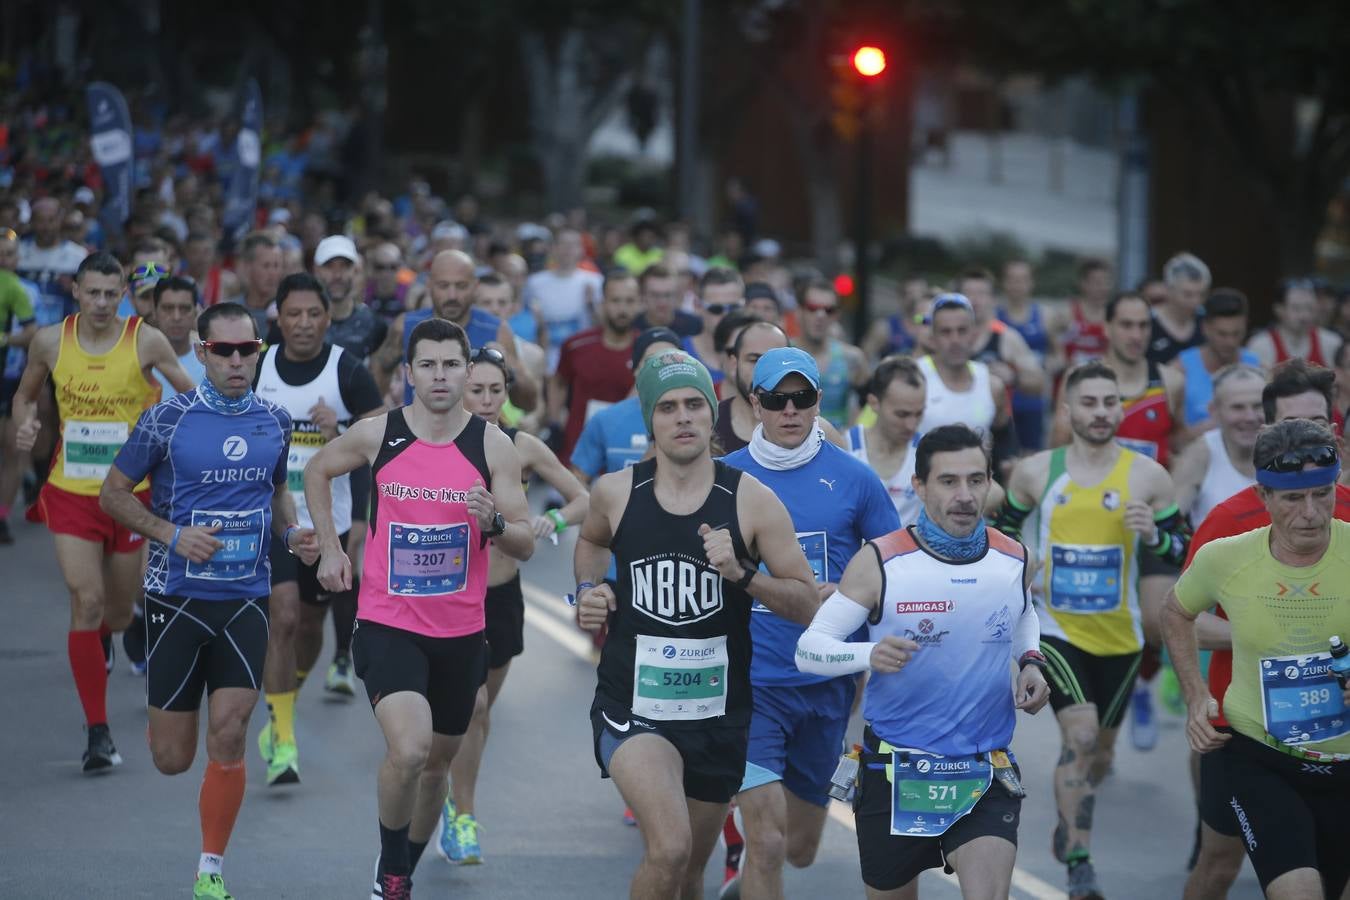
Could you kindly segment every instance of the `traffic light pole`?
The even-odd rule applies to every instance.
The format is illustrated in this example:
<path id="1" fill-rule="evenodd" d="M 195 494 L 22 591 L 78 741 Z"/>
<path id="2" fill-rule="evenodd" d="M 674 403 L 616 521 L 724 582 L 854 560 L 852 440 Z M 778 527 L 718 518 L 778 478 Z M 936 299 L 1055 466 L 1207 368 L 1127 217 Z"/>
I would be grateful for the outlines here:
<path id="1" fill-rule="evenodd" d="M 856 343 L 861 344 L 870 325 L 870 293 L 871 271 L 870 245 L 872 184 L 871 168 L 872 156 L 872 138 L 871 91 L 864 90 L 863 95 L 865 99 L 860 118 L 861 126 L 856 143 L 857 149 L 856 167 L 857 191 L 855 210 L 855 231 L 854 235 L 857 307 L 854 327 Z"/>

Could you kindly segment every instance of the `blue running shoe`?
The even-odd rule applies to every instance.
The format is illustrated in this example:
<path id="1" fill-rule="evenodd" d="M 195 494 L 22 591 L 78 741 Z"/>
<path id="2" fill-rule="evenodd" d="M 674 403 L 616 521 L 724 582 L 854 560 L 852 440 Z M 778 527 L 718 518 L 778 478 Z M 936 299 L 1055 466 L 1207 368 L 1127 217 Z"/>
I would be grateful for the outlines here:
<path id="1" fill-rule="evenodd" d="M 1139 680 L 1134 689 L 1131 702 L 1130 736 L 1134 747 L 1141 751 L 1150 751 L 1156 747 L 1159 739 L 1159 731 L 1153 712 L 1151 691 L 1147 682 Z"/>
<path id="2" fill-rule="evenodd" d="M 457 816 L 456 809 L 452 798 L 447 796 L 441 815 L 439 839 L 437 845 L 438 852 L 448 863 L 459 864 L 462 860 L 462 851 L 458 841 L 457 830 L 455 825 Z"/>

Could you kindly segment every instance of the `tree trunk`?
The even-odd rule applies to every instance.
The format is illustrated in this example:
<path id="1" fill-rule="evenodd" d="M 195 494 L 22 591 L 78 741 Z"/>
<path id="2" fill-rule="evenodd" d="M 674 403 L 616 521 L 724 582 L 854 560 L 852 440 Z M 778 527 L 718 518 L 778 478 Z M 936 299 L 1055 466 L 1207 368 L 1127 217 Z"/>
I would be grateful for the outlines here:
<path id="1" fill-rule="evenodd" d="M 521 36 L 530 98 L 530 124 L 535 152 L 543 175 L 545 196 L 549 211 L 563 211 L 580 205 L 584 191 L 586 156 L 590 138 L 625 95 L 632 83 L 631 68 L 606 84 L 588 85 L 583 76 L 583 61 L 587 52 L 585 32 L 578 28 L 569 28 L 558 38 L 556 54 L 550 54 L 544 36 L 528 31 Z M 639 61 L 645 52 L 642 48 L 633 58 Z"/>

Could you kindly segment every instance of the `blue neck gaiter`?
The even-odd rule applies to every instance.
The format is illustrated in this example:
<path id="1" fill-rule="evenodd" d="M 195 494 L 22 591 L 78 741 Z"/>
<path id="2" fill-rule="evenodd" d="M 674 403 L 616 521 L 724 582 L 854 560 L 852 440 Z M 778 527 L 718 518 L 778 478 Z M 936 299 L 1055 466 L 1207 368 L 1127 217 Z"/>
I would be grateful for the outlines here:
<path id="1" fill-rule="evenodd" d="M 208 406 L 215 411 L 225 414 L 236 415 L 246 411 L 253 401 L 254 396 L 251 389 L 238 398 L 227 398 L 216 389 L 209 379 L 204 377 L 198 388 L 199 395 Z"/>
<path id="2" fill-rule="evenodd" d="M 981 517 L 970 535 L 960 538 L 952 536 L 929 518 L 925 509 L 923 509 L 915 526 L 917 532 L 929 549 L 939 556 L 954 561 L 963 562 L 978 558 L 986 552 L 988 540 L 985 519 Z"/>

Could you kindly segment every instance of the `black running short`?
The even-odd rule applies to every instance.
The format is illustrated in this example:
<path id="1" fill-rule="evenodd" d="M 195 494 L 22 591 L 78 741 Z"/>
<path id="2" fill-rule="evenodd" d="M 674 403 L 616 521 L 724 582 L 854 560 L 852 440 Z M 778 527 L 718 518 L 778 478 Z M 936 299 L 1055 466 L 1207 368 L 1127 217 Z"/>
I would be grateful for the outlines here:
<path id="1" fill-rule="evenodd" d="M 1016 846 L 1021 802 L 995 781 L 970 812 L 950 827 L 944 834 L 934 837 L 910 837 L 891 834 L 892 786 L 884 768 L 864 766 L 860 771 L 854 806 L 855 823 L 863 882 L 870 888 L 880 891 L 896 890 L 912 881 L 925 869 L 942 867 L 951 873 L 945 858 L 967 842 L 986 836 L 1001 837 Z M 875 747 L 877 742 L 869 727 L 866 739 Z"/>
<path id="2" fill-rule="evenodd" d="M 684 766 L 683 781 L 685 797 L 709 803 L 728 803 L 739 791 L 745 775 L 746 752 L 749 738 L 749 724 L 739 726 L 711 724 L 694 727 L 672 727 L 667 723 L 633 717 L 627 709 L 597 696 L 591 710 L 594 755 L 604 778 L 609 778 L 609 763 L 621 743 L 643 734 L 655 734 L 670 742 L 680 755 Z"/>
<path id="3" fill-rule="evenodd" d="M 352 658 L 356 675 L 362 679 L 373 709 L 383 698 L 399 692 L 412 691 L 426 698 L 431 708 L 433 732 L 455 737 L 465 733 L 472 716 L 478 691 L 485 679 L 487 651 L 483 632 L 452 638 L 437 638 L 358 619 L 352 642 Z"/>
<path id="4" fill-rule="evenodd" d="M 300 559 L 289 552 L 281 539 L 273 535 L 270 540 L 270 555 L 271 573 L 270 582 L 273 586 L 289 582 L 297 582 L 301 601 L 308 604 L 326 604 L 332 595 L 321 587 L 317 577 L 318 562 L 309 566 L 302 563 Z M 350 532 L 343 532 L 338 538 L 345 553 Z"/>
<path id="5" fill-rule="evenodd" d="M 208 600 L 146 593 L 144 603 L 147 656 L 147 702 L 150 707 L 168 711 L 198 711 L 204 688 L 208 695 L 220 688 L 260 689 L 268 639 L 267 597 L 232 600 Z"/>
<path id="6" fill-rule="evenodd" d="M 1226 773 L 1227 754 L 1216 751 L 1201 754 L 1199 758 L 1199 809 L 1202 822 L 1219 834 L 1235 838 L 1240 832 L 1230 802 Z M 1217 729 L 1224 733 L 1232 733 L 1231 729 L 1225 727 Z"/>
<path id="7" fill-rule="evenodd" d="M 485 596 L 486 637 L 489 649 L 489 669 L 498 669 L 507 665 L 515 657 L 523 653 L 524 602 L 519 571 L 511 580 L 502 584 L 488 587 Z"/>
<path id="8" fill-rule="evenodd" d="M 1235 824 L 1263 890 L 1283 874 L 1303 867 L 1319 870 L 1327 897 L 1340 897 L 1350 877 L 1350 857 L 1345 848 L 1345 810 L 1350 809 L 1350 762 L 1320 762 L 1294 757 L 1243 735 L 1235 734 L 1220 751 L 1225 757 L 1222 773 Z"/>
<path id="9" fill-rule="evenodd" d="M 1100 727 L 1104 729 L 1118 728 L 1127 709 L 1143 651 L 1119 655 L 1100 656 L 1086 652 L 1059 638 L 1042 636 L 1041 649 L 1047 661 L 1047 674 L 1051 690 L 1050 703 L 1055 712 L 1070 706 L 1087 703 L 1096 704 Z"/>

